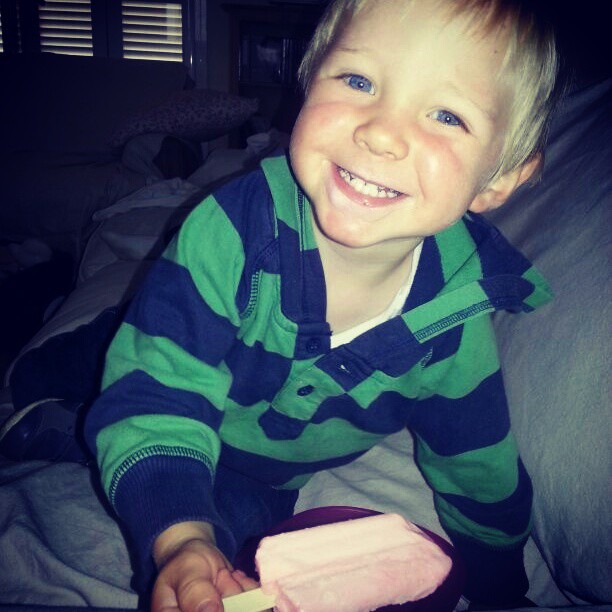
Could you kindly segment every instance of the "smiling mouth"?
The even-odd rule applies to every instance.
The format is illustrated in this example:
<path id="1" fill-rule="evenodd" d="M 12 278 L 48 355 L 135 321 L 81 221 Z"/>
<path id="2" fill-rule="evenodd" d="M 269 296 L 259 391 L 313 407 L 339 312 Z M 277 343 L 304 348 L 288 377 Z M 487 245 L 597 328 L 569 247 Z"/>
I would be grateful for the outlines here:
<path id="1" fill-rule="evenodd" d="M 391 199 L 404 195 L 404 194 L 396 190 L 374 183 L 366 181 L 338 165 L 338 173 L 342 180 L 358 193 L 371 198 Z"/>

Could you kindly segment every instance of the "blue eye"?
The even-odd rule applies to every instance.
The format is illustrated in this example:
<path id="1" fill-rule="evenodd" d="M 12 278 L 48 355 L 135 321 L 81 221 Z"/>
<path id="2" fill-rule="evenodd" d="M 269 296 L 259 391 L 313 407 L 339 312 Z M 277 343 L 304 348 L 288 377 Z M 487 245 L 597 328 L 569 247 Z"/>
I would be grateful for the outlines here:
<path id="1" fill-rule="evenodd" d="M 455 126 L 464 127 L 464 123 L 461 119 L 449 111 L 445 110 L 438 110 L 433 113 L 433 118 L 437 121 L 445 125 L 450 126 Z"/>
<path id="2" fill-rule="evenodd" d="M 350 88 L 372 94 L 374 89 L 373 85 L 370 80 L 360 75 L 350 74 L 342 76 L 342 79 Z"/>

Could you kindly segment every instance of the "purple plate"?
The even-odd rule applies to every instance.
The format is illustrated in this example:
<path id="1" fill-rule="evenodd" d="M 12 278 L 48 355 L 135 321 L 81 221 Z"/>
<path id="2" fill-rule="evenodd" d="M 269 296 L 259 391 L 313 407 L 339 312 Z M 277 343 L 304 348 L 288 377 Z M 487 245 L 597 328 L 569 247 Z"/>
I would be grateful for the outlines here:
<path id="1" fill-rule="evenodd" d="M 259 581 L 255 565 L 255 554 L 260 540 L 264 537 L 321 525 L 380 514 L 380 512 L 369 509 L 349 506 L 327 506 L 306 510 L 280 523 L 261 536 L 247 541 L 235 559 L 234 566 Z M 420 612 L 452 612 L 457 604 L 463 589 L 465 574 L 463 566 L 455 550 L 450 543 L 428 529 L 418 526 L 452 559 L 452 567 L 444 582 L 430 595 L 420 600 L 399 605 L 391 605 L 379 608 L 379 612 L 397 612 L 401 611 Z"/>

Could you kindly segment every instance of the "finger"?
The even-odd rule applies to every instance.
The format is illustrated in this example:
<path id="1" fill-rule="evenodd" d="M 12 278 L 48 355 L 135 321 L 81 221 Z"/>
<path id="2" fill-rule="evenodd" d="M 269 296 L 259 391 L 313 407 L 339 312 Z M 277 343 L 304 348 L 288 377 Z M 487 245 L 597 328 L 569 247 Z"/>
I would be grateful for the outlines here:
<path id="1" fill-rule="evenodd" d="M 239 583 L 243 591 L 252 590 L 259 587 L 259 583 L 255 580 L 251 578 L 245 573 L 241 570 L 235 570 L 232 572 L 232 576 L 235 581 Z"/>
<path id="2" fill-rule="evenodd" d="M 244 590 L 239 582 L 233 577 L 233 573 L 224 568 L 218 572 L 215 584 L 216 588 L 220 592 L 222 597 L 227 597 L 231 595 L 235 595 L 240 593 Z"/>
<path id="3" fill-rule="evenodd" d="M 152 612 L 198 612 L 222 610 L 221 598 L 213 583 L 213 575 L 215 571 L 205 559 L 200 558 L 196 555 L 184 555 L 170 561 L 161 571 L 154 586 L 151 605 Z"/>
<path id="4" fill-rule="evenodd" d="M 151 605 L 151 612 L 178 612 L 179 610 L 178 604 L 175 592 L 173 588 L 165 582 L 163 578 L 156 581 L 152 592 Z"/>
<path id="5" fill-rule="evenodd" d="M 200 575 L 194 576 L 185 576 L 177 588 L 177 599 L 181 612 L 221 612 L 223 608 L 221 600 L 221 595 L 217 588 L 211 582 Z"/>

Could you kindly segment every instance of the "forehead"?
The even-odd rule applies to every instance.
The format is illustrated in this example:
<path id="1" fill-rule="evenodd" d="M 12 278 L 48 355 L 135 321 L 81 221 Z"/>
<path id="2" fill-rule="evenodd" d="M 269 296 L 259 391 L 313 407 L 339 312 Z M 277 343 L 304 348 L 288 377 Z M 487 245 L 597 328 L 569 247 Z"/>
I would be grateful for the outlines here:
<path id="1" fill-rule="evenodd" d="M 481 90 L 484 96 L 496 90 L 507 93 L 509 73 L 504 69 L 509 37 L 508 29 L 503 26 L 484 26 L 470 15 L 451 10 L 448 0 L 374 0 L 363 4 L 346 25 L 331 51 L 352 54 L 357 61 L 374 61 L 395 72 L 395 78 L 413 81 L 418 78 L 433 81 L 438 77 Z"/>
<path id="2" fill-rule="evenodd" d="M 341 34 L 336 41 L 353 37 L 362 37 L 363 41 L 372 41 L 374 33 L 385 31 L 387 35 L 420 32 L 449 39 L 462 40 L 468 47 L 470 45 L 502 55 L 508 50 L 509 34 L 508 19 L 501 17 L 485 5 L 480 4 L 473 6 L 447 0 L 365 0 L 358 5 L 341 29 Z M 373 41 L 382 46 L 389 43 L 387 36 Z"/>

